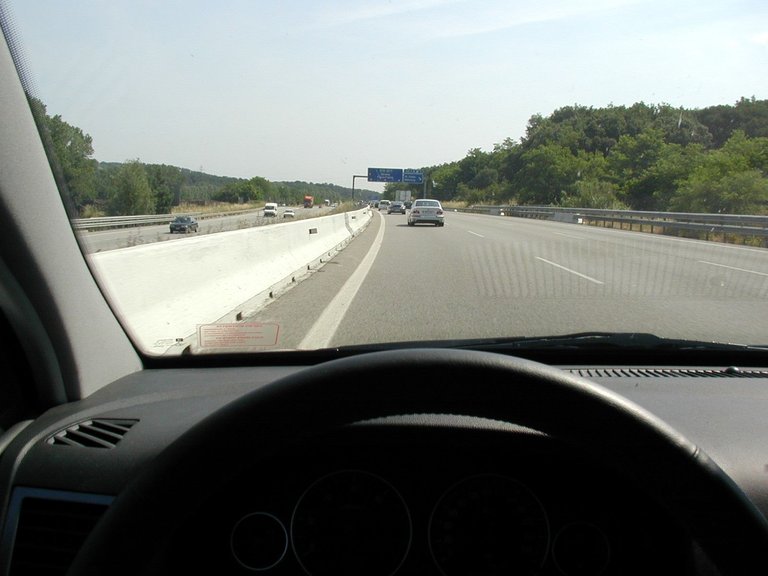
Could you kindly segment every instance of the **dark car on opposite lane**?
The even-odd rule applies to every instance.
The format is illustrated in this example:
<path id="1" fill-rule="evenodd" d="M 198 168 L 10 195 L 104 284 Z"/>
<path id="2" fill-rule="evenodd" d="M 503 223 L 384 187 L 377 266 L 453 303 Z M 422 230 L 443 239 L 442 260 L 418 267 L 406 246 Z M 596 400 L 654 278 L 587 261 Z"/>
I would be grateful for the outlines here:
<path id="1" fill-rule="evenodd" d="M 188 216 L 177 216 L 170 224 L 170 233 L 182 232 L 184 233 L 197 232 L 199 226 L 197 221 L 194 217 Z"/>

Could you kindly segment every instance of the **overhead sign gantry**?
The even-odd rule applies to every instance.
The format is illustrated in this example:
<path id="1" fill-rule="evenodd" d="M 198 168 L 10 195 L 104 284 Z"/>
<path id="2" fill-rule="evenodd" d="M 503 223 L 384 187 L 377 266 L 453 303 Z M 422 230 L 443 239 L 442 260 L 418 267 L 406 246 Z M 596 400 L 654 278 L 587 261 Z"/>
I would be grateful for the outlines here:
<path id="1" fill-rule="evenodd" d="M 421 170 L 413 169 L 387 168 L 368 168 L 368 174 L 367 178 L 369 182 L 402 182 L 415 184 L 419 184 L 423 183 L 423 173 Z"/>
<path id="2" fill-rule="evenodd" d="M 370 182 L 402 182 L 410 184 L 420 184 L 424 183 L 423 171 L 416 169 L 386 168 L 372 168 L 368 167 L 367 175 L 353 175 L 352 190 L 352 198 L 354 202 L 355 182 L 356 178 L 365 178 Z"/>

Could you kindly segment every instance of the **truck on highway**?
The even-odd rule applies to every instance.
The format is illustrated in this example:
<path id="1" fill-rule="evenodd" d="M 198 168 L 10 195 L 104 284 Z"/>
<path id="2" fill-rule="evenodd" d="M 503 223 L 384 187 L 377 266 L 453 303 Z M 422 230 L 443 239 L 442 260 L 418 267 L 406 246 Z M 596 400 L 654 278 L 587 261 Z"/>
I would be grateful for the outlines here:
<path id="1" fill-rule="evenodd" d="M 314 200 L 313 196 L 307 195 L 304 196 L 303 204 L 304 208 L 309 208 L 313 207 L 314 201 Z"/>

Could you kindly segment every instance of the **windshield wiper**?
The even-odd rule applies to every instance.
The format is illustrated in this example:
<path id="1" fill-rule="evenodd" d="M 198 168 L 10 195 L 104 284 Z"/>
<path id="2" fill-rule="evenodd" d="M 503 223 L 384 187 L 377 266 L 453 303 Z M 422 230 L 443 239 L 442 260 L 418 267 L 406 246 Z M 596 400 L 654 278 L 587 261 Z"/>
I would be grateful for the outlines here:
<path id="1" fill-rule="evenodd" d="M 768 352 L 768 346 L 665 338 L 650 333 L 632 332 L 581 332 L 570 334 L 541 337 L 520 337 L 500 339 L 487 339 L 464 342 L 453 347 L 460 348 L 482 348 L 486 350 L 522 350 L 545 349 L 598 349 L 613 348 L 643 350 L 661 350 L 678 351 L 687 350 L 730 351 L 759 350 Z"/>

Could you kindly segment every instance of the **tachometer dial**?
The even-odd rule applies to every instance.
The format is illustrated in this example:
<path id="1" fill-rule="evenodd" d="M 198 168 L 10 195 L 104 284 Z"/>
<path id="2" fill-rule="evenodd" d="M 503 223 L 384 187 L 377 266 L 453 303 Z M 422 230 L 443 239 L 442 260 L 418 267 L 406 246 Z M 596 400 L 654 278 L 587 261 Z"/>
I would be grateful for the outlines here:
<path id="1" fill-rule="evenodd" d="M 291 523 L 291 538 L 294 551 L 299 562 L 306 572 L 312 576 L 332 575 L 336 576 L 353 575 L 388 576 L 394 573 L 405 559 L 411 542 L 411 520 L 407 507 L 397 490 L 381 477 L 364 471 L 349 470 L 333 473 L 320 479 L 307 489 L 296 506 Z"/>
<path id="2" fill-rule="evenodd" d="M 499 475 L 488 474 L 470 477 L 459 482 L 445 492 L 435 507 L 430 521 L 429 542 L 434 561 L 445 576 L 472 574 L 480 576 L 503 575 L 530 575 L 538 572 L 546 559 L 549 543 L 549 527 L 545 510 L 537 498 L 527 487 L 517 480 Z"/>

